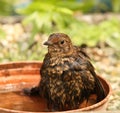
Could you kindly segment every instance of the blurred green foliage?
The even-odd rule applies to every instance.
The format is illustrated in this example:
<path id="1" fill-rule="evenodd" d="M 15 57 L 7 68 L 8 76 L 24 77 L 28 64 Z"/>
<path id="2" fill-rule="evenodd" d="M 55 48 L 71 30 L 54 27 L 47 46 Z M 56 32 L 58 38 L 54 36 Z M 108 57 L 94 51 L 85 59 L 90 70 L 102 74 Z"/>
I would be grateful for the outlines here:
<path id="1" fill-rule="evenodd" d="M 77 26 L 76 28 L 76 25 L 74 29 L 73 27 L 73 31 L 69 33 L 66 29 L 66 33 L 67 31 L 73 38 L 73 42 L 77 44 L 78 45 L 83 44 L 81 43 L 85 43 L 90 46 L 94 46 L 99 42 L 105 42 L 109 45 L 115 48 L 116 49 L 120 49 L 119 45 L 120 43 L 120 21 L 114 18 L 112 19 L 101 22 L 97 24 L 93 24 L 89 25 L 90 24 L 85 24 L 82 26 Z"/>
<path id="2" fill-rule="evenodd" d="M 4 58 L 10 61 L 17 60 L 42 60 L 44 55 L 47 49 L 43 49 L 42 44 L 40 45 L 42 38 L 39 42 L 35 41 L 35 38 L 36 34 L 44 34 L 48 36 L 49 36 L 50 33 L 57 32 L 62 32 L 67 34 L 71 37 L 72 41 L 75 45 L 80 45 L 84 43 L 85 44 L 89 46 L 96 46 L 97 43 L 101 42 L 105 42 L 112 47 L 117 50 L 120 50 L 120 45 L 119 47 L 120 41 L 120 22 L 118 19 L 114 18 L 107 20 L 101 22 L 96 24 L 91 24 L 81 21 L 76 18 L 75 18 L 74 14 L 78 11 L 82 13 L 87 13 L 93 8 L 95 4 L 94 5 L 95 0 L 87 1 L 89 0 L 83 0 L 83 2 L 76 2 L 76 0 L 33 0 L 27 7 L 23 8 L 18 8 L 16 12 L 22 15 L 25 15 L 25 19 L 21 23 L 26 26 L 30 24 L 32 26 L 31 35 L 26 39 L 21 39 L 18 41 L 14 41 L 14 43 L 10 43 L 6 41 L 5 36 L 6 36 L 5 32 L 1 29 L 0 30 L 0 39 L 4 41 L 9 44 L 5 44 L 0 43 L 0 48 L 2 51 L 2 53 L 0 53 L 0 60 L 1 62 Z M 119 8 L 114 10 L 115 12 L 119 11 Z M 4 1 L 5 0 L 1 0 L 0 3 L 4 3 Z M 11 6 L 11 2 L 9 5 Z M 4 10 L 4 8 L 0 11 Z M 7 14 L 11 13 L 9 12 L 10 13 L 5 13 Z M 30 46 L 35 45 L 32 47 Z M 4 4 L 2 5 L 5 6 Z"/>
<path id="3" fill-rule="evenodd" d="M 120 0 L 112 0 L 112 4 L 113 8 L 112 6 L 112 11 L 118 13 L 120 12 Z"/>
<path id="4" fill-rule="evenodd" d="M 27 7 L 23 9 L 18 9 L 17 12 L 24 15 L 28 15 L 27 16 L 23 21 L 24 26 L 25 25 L 29 23 L 31 23 L 33 27 L 32 36 L 32 37 L 38 32 L 44 33 L 59 32 L 63 30 L 64 29 L 69 29 L 69 28 L 73 22 L 74 23 L 78 24 L 78 26 L 81 25 L 81 21 L 80 23 L 74 16 L 73 17 L 74 11 L 82 10 L 84 12 L 88 10 L 89 8 L 93 6 L 93 2 L 89 2 L 86 0 L 83 2 L 76 2 L 76 0 L 57 0 L 43 0 L 45 1 L 39 0 L 33 0 L 33 2 Z"/>
<path id="5" fill-rule="evenodd" d="M 14 7 L 13 7 L 15 0 L 12 0 L 12 3 L 11 0 L 0 0 L 0 15 L 5 16 L 9 15 L 14 14 Z"/>
<path id="6" fill-rule="evenodd" d="M 72 32 L 71 29 L 73 29 L 74 25 L 77 27 L 77 26 L 81 26 L 83 23 L 77 20 L 74 16 L 74 12 L 80 10 L 83 12 L 87 12 L 89 9 L 89 8 L 93 6 L 93 2 L 85 0 L 83 1 L 85 2 L 76 2 L 76 0 L 57 0 L 33 0 L 33 2 L 30 2 L 32 3 L 28 5 L 28 7 L 16 9 L 19 14 L 26 15 L 26 18 L 22 21 L 23 25 L 26 25 L 31 24 L 32 26 L 31 36 L 30 39 L 29 43 L 31 44 L 33 42 L 34 38 L 34 37 L 37 33 L 46 34 L 48 35 L 49 34 L 53 32 L 66 32 L 66 28 L 68 31 L 68 32 Z"/>
<path id="7" fill-rule="evenodd" d="M 99 25 L 92 24 L 94 25 L 90 25 L 84 22 L 82 22 L 78 20 L 74 17 L 74 13 L 77 11 L 84 12 L 84 13 L 89 11 L 92 6 L 93 8 L 95 0 L 89 1 L 85 0 L 82 2 L 76 2 L 76 0 L 65 0 L 67 1 L 61 0 L 50 0 L 52 1 L 47 0 L 41 1 L 43 0 L 33 0 L 33 2 L 27 7 L 23 9 L 18 9 L 17 11 L 22 14 L 27 15 L 27 16 L 23 21 L 23 25 L 32 24 L 33 27 L 31 37 L 31 42 L 36 34 L 38 33 L 49 34 L 53 32 L 62 32 L 66 33 L 71 36 L 74 43 L 78 45 L 85 43 L 90 46 L 95 46 L 98 42 L 102 42 L 106 41 L 107 43 L 113 47 L 118 48 L 117 46 L 120 39 L 119 28 L 120 30 L 120 25 L 118 20 L 114 19 L 97 24 Z M 116 39 L 116 34 L 118 34 L 117 37 Z"/>
<path id="8" fill-rule="evenodd" d="M 96 46 L 97 43 L 100 42 L 104 43 L 105 42 L 116 50 L 118 50 L 117 54 L 118 53 L 119 55 L 120 48 L 119 43 L 120 45 L 120 21 L 114 18 L 110 20 L 106 20 L 101 22 L 97 24 L 94 24 L 82 23 L 81 26 L 77 26 L 76 23 L 71 24 L 70 29 L 63 29 L 64 32 L 70 36 L 74 45 L 80 45 L 84 43 L 90 46 Z M 33 41 L 32 44 L 28 42 L 31 40 L 28 38 L 24 38 L 20 36 L 19 37 L 18 39 L 13 41 L 14 42 L 10 42 L 5 39 L 0 39 L 5 43 L 0 43 L 0 48 L 2 51 L 0 54 L 0 61 L 8 61 L 25 60 L 40 60 L 42 61 L 47 50 L 42 44 L 42 40 L 46 40 L 45 39 L 41 39 L 41 36 L 36 42 L 34 38 L 32 41 Z M 71 32 L 70 30 L 71 28 Z M 48 34 L 47 36 L 49 36 Z"/>

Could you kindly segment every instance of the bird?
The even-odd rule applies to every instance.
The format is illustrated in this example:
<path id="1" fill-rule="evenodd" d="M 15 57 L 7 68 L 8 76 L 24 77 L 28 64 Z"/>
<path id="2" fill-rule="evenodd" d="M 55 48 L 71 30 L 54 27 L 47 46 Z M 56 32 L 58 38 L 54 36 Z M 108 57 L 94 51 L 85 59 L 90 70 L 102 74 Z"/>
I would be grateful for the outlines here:
<path id="1" fill-rule="evenodd" d="M 95 94 L 97 95 L 96 102 L 98 102 L 105 98 L 106 94 L 104 88 L 101 83 L 90 60 L 90 59 L 86 52 L 81 48 L 72 44 L 72 42 L 70 38 L 67 34 L 61 33 L 52 33 L 48 38 L 48 40 L 43 44 L 48 47 L 48 51 L 45 56 L 43 62 L 42 66 L 40 70 L 41 79 L 38 85 L 28 90 L 25 90 L 25 94 L 26 93 L 30 95 L 34 95 L 37 94 L 46 99 L 48 108 L 52 108 L 56 111 L 62 111 L 69 110 L 78 109 L 80 105 L 84 100 L 88 101 L 91 94 Z"/>

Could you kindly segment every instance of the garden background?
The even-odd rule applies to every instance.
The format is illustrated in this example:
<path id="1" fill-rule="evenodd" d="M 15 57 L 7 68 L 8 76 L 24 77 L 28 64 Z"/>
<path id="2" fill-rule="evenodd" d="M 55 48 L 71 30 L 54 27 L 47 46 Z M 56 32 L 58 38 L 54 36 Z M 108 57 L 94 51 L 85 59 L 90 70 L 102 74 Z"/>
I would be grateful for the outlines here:
<path id="1" fill-rule="evenodd" d="M 76 45 L 86 48 L 86 51 L 90 57 L 92 62 L 95 67 L 97 73 L 108 80 L 111 84 L 113 91 L 110 101 L 107 107 L 107 110 L 120 110 L 120 51 L 120 0 L 43 0 L 0 0 L 0 51 L 1 49 L 0 56 L 0 63 L 15 61 L 29 61 L 34 60 L 42 61 L 46 52 L 47 52 L 47 47 L 43 46 L 43 42 L 47 39 L 50 34 L 54 32 L 62 32 L 68 34 L 71 38 L 72 42 Z"/>

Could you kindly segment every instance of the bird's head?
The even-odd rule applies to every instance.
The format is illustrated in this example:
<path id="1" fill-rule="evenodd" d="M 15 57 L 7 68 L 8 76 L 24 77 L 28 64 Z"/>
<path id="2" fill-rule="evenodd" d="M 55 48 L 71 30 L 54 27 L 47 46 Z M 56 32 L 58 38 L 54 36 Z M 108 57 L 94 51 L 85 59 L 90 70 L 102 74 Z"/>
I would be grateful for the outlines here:
<path id="1" fill-rule="evenodd" d="M 65 56 L 69 55 L 73 53 L 73 48 L 72 43 L 68 35 L 67 35 L 63 33 L 54 33 L 50 35 L 48 39 L 44 44 L 45 45 L 49 46 L 48 47 L 48 51 L 50 55 L 51 54 L 53 56 Z"/>

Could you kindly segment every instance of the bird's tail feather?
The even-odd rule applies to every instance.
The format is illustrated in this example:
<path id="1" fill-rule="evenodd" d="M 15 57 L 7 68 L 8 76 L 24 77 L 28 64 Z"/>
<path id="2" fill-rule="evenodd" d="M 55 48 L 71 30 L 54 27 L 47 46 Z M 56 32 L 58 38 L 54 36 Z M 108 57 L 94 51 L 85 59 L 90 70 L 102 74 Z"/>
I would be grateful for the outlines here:
<path id="1" fill-rule="evenodd" d="M 98 102 L 105 98 L 106 94 L 103 86 L 95 72 L 92 72 L 93 76 L 94 74 L 95 82 L 95 89 L 94 90 L 97 96 L 97 102 Z"/>

